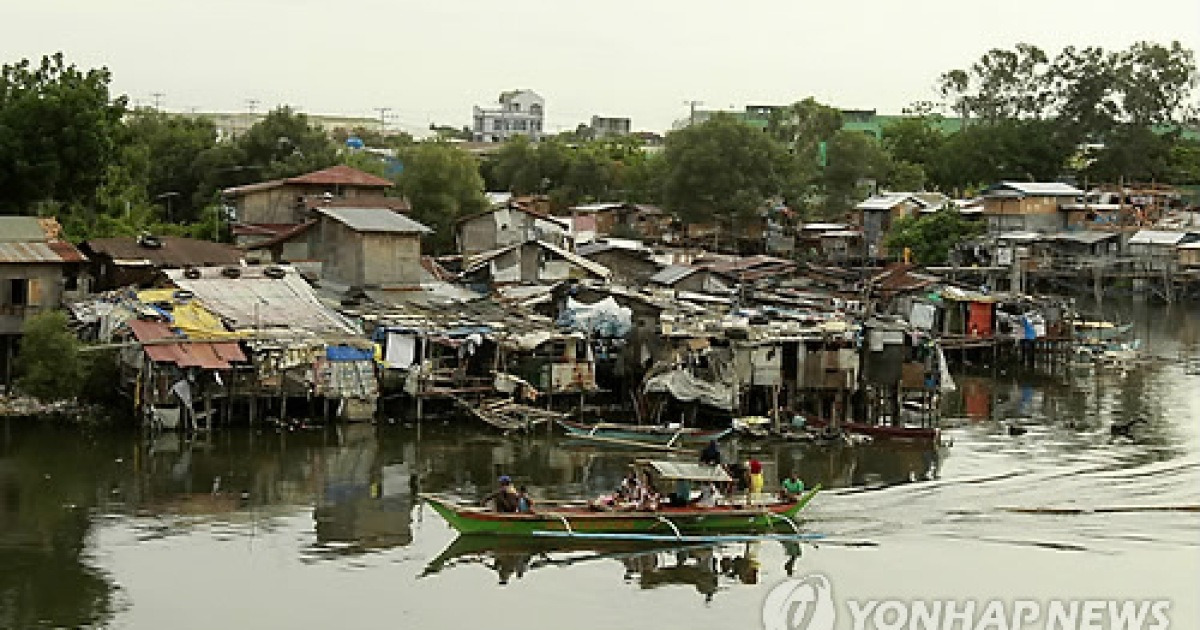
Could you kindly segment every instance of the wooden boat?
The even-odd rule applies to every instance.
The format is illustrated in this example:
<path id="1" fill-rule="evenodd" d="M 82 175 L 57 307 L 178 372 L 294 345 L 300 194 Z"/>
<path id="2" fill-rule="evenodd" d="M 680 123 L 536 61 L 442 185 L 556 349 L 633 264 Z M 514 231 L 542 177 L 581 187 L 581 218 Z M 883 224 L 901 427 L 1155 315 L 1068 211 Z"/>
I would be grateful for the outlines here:
<path id="1" fill-rule="evenodd" d="M 847 433 L 868 436 L 872 438 L 923 441 L 938 441 L 940 437 L 940 428 L 936 427 L 905 425 L 898 426 L 847 421 L 841 424 L 842 429 Z M 823 420 L 809 419 L 807 427 L 820 430 L 824 429 L 829 425 Z"/>
<path id="2" fill-rule="evenodd" d="M 706 429 L 687 427 L 671 427 L 656 425 L 640 425 L 602 422 L 590 424 L 561 419 L 555 421 L 572 437 L 620 443 L 625 442 L 672 447 L 684 445 L 701 445 L 713 440 L 719 440 L 731 432 L 731 428 Z"/>
<path id="3" fill-rule="evenodd" d="M 636 540 L 672 540 L 692 542 L 710 540 L 722 535 L 780 532 L 789 535 L 801 535 L 794 518 L 813 498 L 819 490 L 817 486 L 794 501 L 749 505 L 731 504 L 702 507 L 694 505 L 646 510 L 599 509 L 586 504 L 562 504 L 526 513 L 504 513 L 481 507 L 462 504 L 448 498 L 432 494 L 422 494 L 421 498 L 461 534 L 487 534 L 491 535 L 589 537 Z M 665 487 L 676 482 L 725 482 L 731 479 L 722 467 L 690 463 L 640 460 L 636 464 L 653 473 L 656 487 Z"/>

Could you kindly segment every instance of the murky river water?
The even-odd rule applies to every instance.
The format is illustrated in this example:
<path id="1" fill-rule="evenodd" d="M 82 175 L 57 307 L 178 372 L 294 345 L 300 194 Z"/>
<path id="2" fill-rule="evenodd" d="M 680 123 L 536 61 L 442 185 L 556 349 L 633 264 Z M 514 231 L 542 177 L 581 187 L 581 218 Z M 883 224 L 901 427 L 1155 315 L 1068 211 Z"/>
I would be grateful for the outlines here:
<path id="1" fill-rule="evenodd" d="M 789 576 L 822 572 L 839 598 L 1014 599 L 1169 598 L 1171 628 L 1200 628 L 1200 513 L 1141 509 L 1200 505 L 1200 379 L 1181 358 L 1200 355 L 1200 318 L 1194 306 L 1132 310 L 1155 363 L 1134 369 L 1051 374 L 1001 372 L 980 365 L 959 376 L 960 390 L 947 404 L 945 449 L 878 444 L 849 447 L 736 444 L 736 448 L 829 487 L 811 506 L 805 527 L 825 538 L 801 544 L 770 542 L 687 548 L 632 547 L 627 544 L 513 544 L 459 539 L 438 516 L 414 500 L 416 490 L 476 495 L 489 489 L 498 472 L 509 473 L 544 497 L 583 497 L 615 486 L 631 454 L 579 446 L 545 432 L 510 439 L 452 424 L 351 426 L 321 430 L 227 430 L 201 440 L 66 430 L 0 420 L 0 627 L 211 628 L 755 628 L 769 589 Z M 1142 417 L 1131 438 L 1112 438 L 1111 424 Z M 1027 431 L 1011 436 L 1009 424 Z"/>

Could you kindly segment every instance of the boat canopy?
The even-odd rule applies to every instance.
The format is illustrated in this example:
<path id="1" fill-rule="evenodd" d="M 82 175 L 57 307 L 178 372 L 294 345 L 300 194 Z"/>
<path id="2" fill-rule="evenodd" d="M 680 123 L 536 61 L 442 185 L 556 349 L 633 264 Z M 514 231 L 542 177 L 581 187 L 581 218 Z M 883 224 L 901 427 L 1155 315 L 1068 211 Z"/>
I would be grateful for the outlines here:
<path id="1" fill-rule="evenodd" d="M 733 480 L 723 467 L 695 463 L 655 460 L 638 460 L 635 464 L 649 469 L 660 478 L 666 480 L 682 480 L 702 482 L 727 482 Z"/>

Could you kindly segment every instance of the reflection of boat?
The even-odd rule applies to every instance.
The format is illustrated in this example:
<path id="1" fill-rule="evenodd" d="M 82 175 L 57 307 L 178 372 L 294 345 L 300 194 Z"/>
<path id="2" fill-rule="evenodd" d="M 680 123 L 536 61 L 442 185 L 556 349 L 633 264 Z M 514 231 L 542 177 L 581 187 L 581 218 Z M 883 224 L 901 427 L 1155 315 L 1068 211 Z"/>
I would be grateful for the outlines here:
<path id="1" fill-rule="evenodd" d="M 730 432 L 730 428 L 709 429 L 661 426 L 657 425 L 640 425 L 602 422 L 590 424 L 561 419 L 556 422 L 566 430 L 570 437 L 596 439 L 601 441 L 624 442 L 670 446 L 703 444 L 713 440 L 721 439 Z"/>
<path id="2" fill-rule="evenodd" d="M 459 566 L 481 566 L 496 571 L 502 585 L 529 572 L 548 567 L 565 567 L 607 560 L 624 565 L 623 577 L 626 582 L 635 581 L 642 590 L 673 586 L 692 586 L 708 600 L 718 591 L 721 582 L 748 584 L 756 583 L 759 569 L 758 552 L 759 543 L 731 546 L 595 539 L 464 536 L 460 535 L 426 566 L 420 577 L 428 577 Z M 790 575 L 803 551 L 798 541 L 784 541 L 785 570 Z"/>
<path id="3" fill-rule="evenodd" d="M 1132 323 L 1116 324 L 1110 321 L 1098 320 L 1092 321 L 1078 320 L 1073 323 L 1073 327 L 1076 339 L 1086 342 L 1096 342 L 1114 340 L 1124 338 L 1132 329 Z"/>
<path id="4" fill-rule="evenodd" d="M 496 534 L 526 536 L 592 536 L 618 538 L 624 536 L 636 539 L 657 539 L 692 541 L 722 535 L 779 531 L 791 534 L 799 534 L 793 518 L 819 491 L 819 485 L 795 501 L 750 505 L 728 504 L 703 507 L 694 504 L 645 510 L 604 509 L 582 504 L 560 504 L 549 509 L 522 513 L 505 513 L 461 503 L 438 495 L 426 494 L 420 495 L 453 527 L 463 534 Z M 722 467 L 680 462 L 640 460 L 636 465 L 646 473 L 656 487 L 693 483 L 725 483 L 731 479 Z"/>

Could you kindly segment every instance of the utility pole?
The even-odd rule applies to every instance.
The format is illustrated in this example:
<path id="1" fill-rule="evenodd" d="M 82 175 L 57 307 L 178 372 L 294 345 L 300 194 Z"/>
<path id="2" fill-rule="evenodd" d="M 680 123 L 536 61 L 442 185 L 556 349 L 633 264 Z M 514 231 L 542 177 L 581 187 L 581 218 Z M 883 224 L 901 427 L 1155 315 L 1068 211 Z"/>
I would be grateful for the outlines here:
<path id="1" fill-rule="evenodd" d="M 380 127 L 380 134 L 384 135 L 386 131 L 386 122 L 388 114 L 393 109 L 389 107 L 377 107 L 373 109 L 379 113 Z"/>
<path id="2" fill-rule="evenodd" d="M 689 106 L 689 125 L 694 125 L 696 121 L 696 106 L 705 104 L 701 101 L 695 100 L 684 101 L 684 104 Z"/>
<path id="3" fill-rule="evenodd" d="M 153 107 L 155 111 L 161 111 L 161 101 L 165 94 L 161 92 L 155 92 L 150 94 L 153 98 Z"/>

